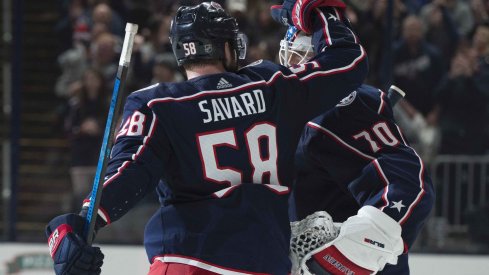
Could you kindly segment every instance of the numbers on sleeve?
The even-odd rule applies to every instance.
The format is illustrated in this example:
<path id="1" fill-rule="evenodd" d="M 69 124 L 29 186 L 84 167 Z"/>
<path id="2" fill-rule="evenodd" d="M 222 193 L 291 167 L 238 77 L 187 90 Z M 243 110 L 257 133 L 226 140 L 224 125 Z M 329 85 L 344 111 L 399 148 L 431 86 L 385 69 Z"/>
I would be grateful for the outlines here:
<path id="1" fill-rule="evenodd" d="M 363 137 L 364 138 L 368 141 L 372 151 L 375 153 L 379 151 L 381 149 L 377 142 L 373 140 L 369 132 L 367 132 L 365 130 L 354 136 L 353 137 L 357 140 Z"/>
<path id="2" fill-rule="evenodd" d="M 394 135 L 385 122 L 380 122 L 375 124 L 370 131 L 365 130 L 353 136 L 354 139 L 358 140 L 363 137 L 369 144 L 371 149 L 374 153 L 378 152 L 381 148 L 378 142 L 373 139 L 371 133 L 383 144 L 389 146 L 395 146 L 400 143 L 398 139 Z"/>
<path id="3" fill-rule="evenodd" d="M 391 146 L 395 146 L 400 143 L 399 142 L 399 141 L 390 130 L 388 126 L 385 122 L 380 122 L 373 126 L 373 130 L 375 134 L 385 145 Z"/>
<path id="4" fill-rule="evenodd" d="M 268 123 L 260 123 L 253 126 L 245 132 L 244 136 L 246 143 L 249 160 L 252 168 L 252 178 L 254 183 L 263 183 L 264 176 L 268 175 L 270 179 L 270 184 L 280 185 L 279 181 L 277 165 L 278 155 L 276 133 L 276 127 Z M 201 134 L 197 136 L 197 142 L 202 163 L 202 167 L 205 179 L 219 183 L 228 183 L 232 185 L 237 185 L 243 183 L 243 172 L 235 168 L 229 167 L 221 167 L 217 158 L 216 149 L 221 146 L 225 146 L 236 150 L 240 149 L 237 144 L 236 133 L 235 129 L 227 129 L 222 131 Z M 265 143 L 267 148 L 267 154 L 263 155 L 264 148 L 262 147 Z"/>
<path id="5" fill-rule="evenodd" d="M 146 118 L 146 116 L 142 113 L 138 111 L 135 111 L 126 121 L 121 129 L 118 133 L 116 137 L 116 139 L 122 136 L 139 136 L 143 134 L 144 130 L 144 125 Z"/>

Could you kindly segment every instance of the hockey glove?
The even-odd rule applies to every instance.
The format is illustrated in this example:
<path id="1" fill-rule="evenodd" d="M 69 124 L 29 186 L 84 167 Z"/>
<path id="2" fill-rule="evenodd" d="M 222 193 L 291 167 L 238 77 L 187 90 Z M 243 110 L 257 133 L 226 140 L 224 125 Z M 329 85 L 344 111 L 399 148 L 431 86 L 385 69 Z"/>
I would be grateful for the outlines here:
<path id="1" fill-rule="evenodd" d="M 342 224 L 338 237 L 329 243 L 308 253 L 300 262 L 300 274 L 355 274 L 359 275 L 374 274 L 382 270 L 387 263 L 393 264 L 397 264 L 397 257 L 403 252 L 403 242 L 401 236 L 401 227 L 397 222 L 376 208 L 371 206 L 364 206 L 359 210 L 357 215 L 350 218 Z"/>
<path id="2" fill-rule="evenodd" d="M 272 16 L 274 20 L 287 26 L 292 25 L 296 26 L 300 30 L 305 32 L 308 34 L 312 33 L 313 20 L 312 17 L 314 8 L 325 7 L 331 7 L 346 8 L 346 5 L 340 0 L 285 0 L 282 5 L 272 6 L 271 11 Z"/>
<path id="3" fill-rule="evenodd" d="M 317 249 L 320 248 L 329 243 L 337 237 L 339 232 L 339 227 L 333 223 L 331 216 L 326 211 L 318 211 L 308 216 L 303 220 L 291 223 L 291 234 L 290 253 L 290 257 L 292 264 L 292 275 L 307 274 L 302 272 L 306 268 L 305 264 L 301 267 L 301 263 L 306 256 Z"/>
<path id="4" fill-rule="evenodd" d="M 294 6 L 296 2 L 296 0 L 284 0 L 283 4 L 281 5 L 275 5 L 271 7 L 271 15 L 273 19 L 279 23 L 284 25 L 288 27 L 292 25 L 293 24 L 292 17 L 292 11 Z"/>
<path id="5" fill-rule="evenodd" d="M 48 237 L 48 243 L 51 256 L 54 262 L 55 275 L 85 275 L 100 274 L 104 256 L 99 248 L 87 245 L 83 237 L 83 232 L 85 219 L 79 215 L 75 214 L 65 214 L 55 218 L 46 226 L 46 234 Z"/>

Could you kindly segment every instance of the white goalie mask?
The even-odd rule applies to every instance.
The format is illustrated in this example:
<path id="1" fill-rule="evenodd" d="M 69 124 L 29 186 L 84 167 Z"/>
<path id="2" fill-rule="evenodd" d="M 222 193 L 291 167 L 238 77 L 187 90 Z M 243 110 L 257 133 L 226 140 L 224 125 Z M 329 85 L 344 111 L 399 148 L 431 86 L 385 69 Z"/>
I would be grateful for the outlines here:
<path id="1" fill-rule="evenodd" d="M 280 64 L 288 67 L 302 64 L 306 62 L 312 57 L 314 53 L 313 51 L 312 38 L 299 30 L 294 26 L 290 26 L 284 38 L 280 43 L 280 49 L 279 54 Z"/>

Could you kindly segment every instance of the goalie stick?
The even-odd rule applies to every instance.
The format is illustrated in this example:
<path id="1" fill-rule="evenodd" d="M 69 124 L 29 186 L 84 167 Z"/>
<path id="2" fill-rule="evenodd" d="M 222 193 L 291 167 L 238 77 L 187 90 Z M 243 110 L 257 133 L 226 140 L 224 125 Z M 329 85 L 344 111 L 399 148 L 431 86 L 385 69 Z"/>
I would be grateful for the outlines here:
<path id="1" fill-rule="evenodd" d="M 389 89 L 387 95 L 387 97 L 390 102 L 392 107 L 394 107 L 401 99 L 405 97 L 406 93 L 396 86 L 394 85 L 392 85 Z"/>
<path id="2" fill-rule="evenodd" d="M 138 24 L 126 23 L 124 42 L 114 85 L 105 130 L 97 167 L 90 198 L 84 231 L 87 244 L 91 245 L 92 244 L 95 225 L 100 202 L 100 198 L 102 193 L 103 181 L 114 140 L 115 121 L 119 113 L 121 102 L 120 92 L 124 90 L 125 81 L 129 66 L 131 57 L 134 39 L 138 29 Z M 102 179 L 102 185 L 100 183 Z"/>

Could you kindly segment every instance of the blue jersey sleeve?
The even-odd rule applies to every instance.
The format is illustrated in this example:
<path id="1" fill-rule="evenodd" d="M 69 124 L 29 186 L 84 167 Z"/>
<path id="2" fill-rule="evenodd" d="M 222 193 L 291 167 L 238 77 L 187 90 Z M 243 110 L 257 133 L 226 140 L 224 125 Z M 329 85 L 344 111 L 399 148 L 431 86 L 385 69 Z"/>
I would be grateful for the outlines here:
<path id="1" fill-rule="evenodd" d="M 404 138 L 393 117 L 392 109 L 384 93 L 379 90 L 364 85 L 341 101 L 336 108 L 308 123 L 304 130 L 297 152 L 299 174 L 297 188 L 302 195 L 306 193 L 301 189 L 312 189 L 306 185 L 328 184 L 329 188 L 337 188 L 328 192 L 344 192 L 343 197 L 339 196 L 335 198 L 325 195 L 324 197 L 332 201 L 324 203 L 333 208 L 328 210 L 332 216 L 343 216 L 344 209 L 337 207 L 342 200 L 354 197 L 356 204 L 350 203 L 351 207 L 358 207 L 369 205 L 376 207 L 398 222 L 403 228 L 402 236 L 407 248 L 411 246 L 432 209 L 435 195 L 429 174 L 422 160 L 417 153 Z M 309 209 L 307 201 L 301 200 L 304 205 L 298 205 L 297 209 Z"/>
<path id="2" fill-rule="evenodd" d="M 118 219 L 126 213 L 148 193 L 154 189 L 163 175 L 163 153 L 167 151 L 164 134 L 158 123 L 156 116 L 136 92 L 128 97 L 124 108 L 123 119 L 120 128 L 116 134 L 116 140 L 111 152 L 111 155 L 104 180 L 97 225 L 101 227 Z M 89 202 L 88 199 L 84 201 L 85 208 Z"/>
<path id="3" fill-rule="evenodd" d="M 367 55 L 350 27 L 347 19 L 338 10 L 331 8 L 317 9 L 315 18 L 314 31 L 312 38 L 316 55 L 307 63 L 288 68 L 269 62 L 260 62 L 244 68 L 242 72 L 249 75 L 255 74 L 261 76 L 269 86 L 273 86 L 280 95 L 284 106 L 290 106 L 297 111 L 297 120 L 306 122 L 335 106 L 336 103 L 360 86 L 366 78 L 368 71 Z"/>

